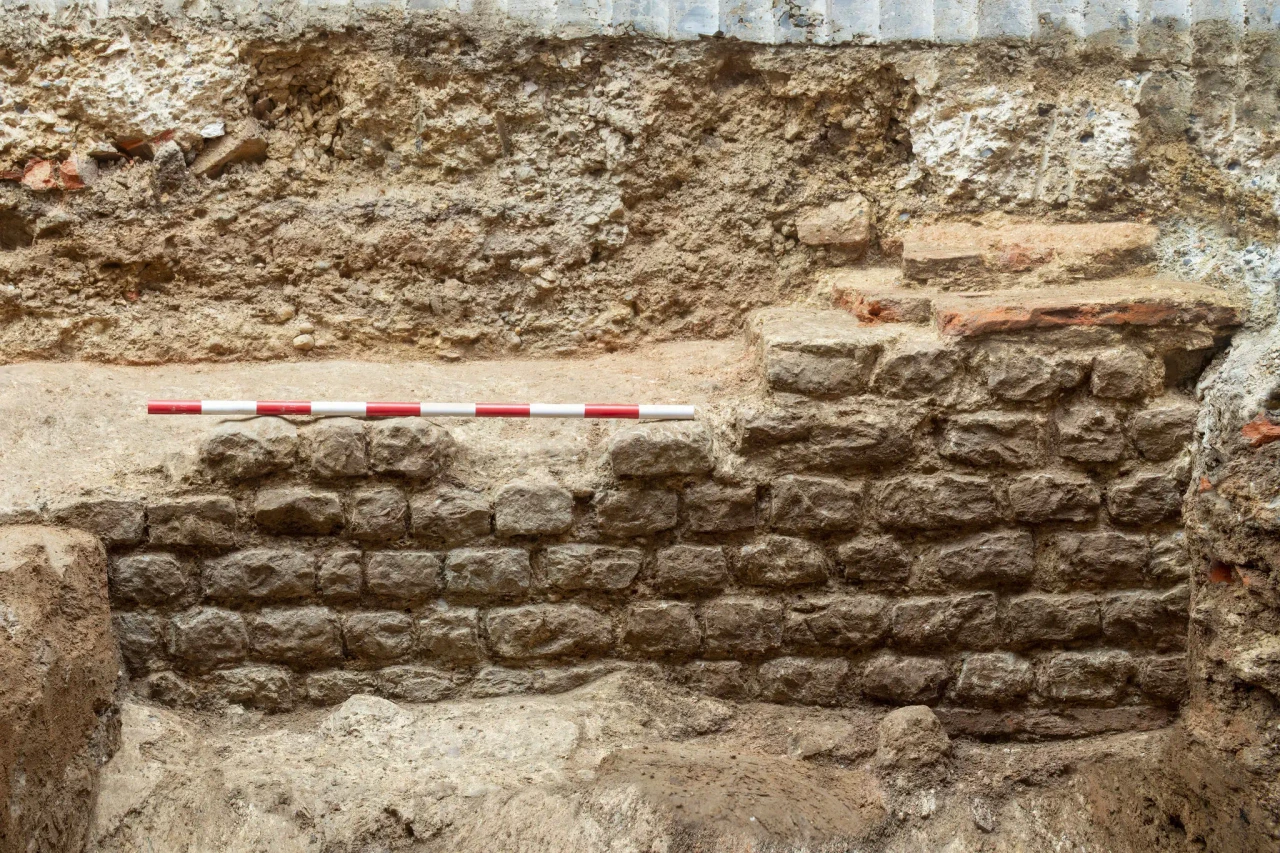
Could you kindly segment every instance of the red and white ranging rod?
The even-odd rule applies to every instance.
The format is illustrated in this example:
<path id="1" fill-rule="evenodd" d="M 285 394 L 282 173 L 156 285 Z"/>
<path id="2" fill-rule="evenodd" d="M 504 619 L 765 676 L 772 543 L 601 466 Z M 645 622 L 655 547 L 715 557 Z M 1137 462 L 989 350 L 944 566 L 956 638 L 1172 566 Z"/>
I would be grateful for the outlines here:
<path id="1" fill-rule="evenodd" d="M 376 402 L 169 400 L 154 400 L 147 403 L 148 414 L 178 415 L 307 415 L 316 416 L 377 417 L 546 418 L 593 418 L 657 420 L 695 420 L 695 407 L 690 405 L 578 404 Z"/>

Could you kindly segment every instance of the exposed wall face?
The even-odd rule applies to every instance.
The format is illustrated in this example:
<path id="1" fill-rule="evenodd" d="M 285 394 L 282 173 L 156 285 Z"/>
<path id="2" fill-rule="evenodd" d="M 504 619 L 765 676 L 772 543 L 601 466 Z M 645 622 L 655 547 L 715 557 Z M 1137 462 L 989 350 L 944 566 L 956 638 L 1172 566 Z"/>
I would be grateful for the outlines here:
<path id="1" fill-rule="evenodd" d="M 1100 289 L 1073 284 L 969 294 L 918 281 L 945 281 L 963 258 L 948 250 L 945 263 L 911 245 L 913 285 L 898 286 L 889 271 L 844 276 L 830 286 L 841 308 L 769 309 L 752 321 L 760 391 L 704 413 L 703 422 L 647 424 L 617 429 L 584 471 L 559 471 L 497 484 L 468 481 L 455 463 L 468 454 L 466 443 L 426 420 L 288 422 L 266 418 L 223 425 L 206 440 L 188 493 L 149 500 L 144 531 L 131 527 L 112 563 L 112 590 L 122 647 L 138 686 L 160 701 L 187 703 L 204 696 L 280 709 L 302 702 L 330 703 L 364 690 L 412 700 L 564 689 L 611 666 L 641 663 L 718 695 L 812 704 L 934 704 L 952 731 L 988 736 L 1062 736 L 1167 725 L 1186 692 L 1184 648 L 1190 579 L 1178 525 L 1197 407 L 1190 391 L 1204 364 L 1240 317 L 1216 292 L 1142 279 Z M 1025 272 L 1026 257 L 969 257 L 970 280 L 1012 260 Z"/>

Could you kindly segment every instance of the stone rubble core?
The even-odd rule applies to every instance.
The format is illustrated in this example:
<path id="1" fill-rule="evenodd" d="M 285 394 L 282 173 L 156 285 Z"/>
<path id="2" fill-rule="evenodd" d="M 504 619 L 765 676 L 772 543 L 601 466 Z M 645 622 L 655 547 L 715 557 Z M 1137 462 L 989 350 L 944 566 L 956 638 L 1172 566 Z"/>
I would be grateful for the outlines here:
<path id="1" fill-rule="evenodd" d="M 985 292 L 903 283 L 890 269 L 841 272 L 825 284 L 831 303 L 757 311 L 747 329 L 759 386 L 699 422 L 622 425 L 578 471 L 532 472 L 498 484 L 467 481 L 466 440 L 425 419 L 290 421 L 269 417 L 223 423 L 203 439 L 197 471 L 177 493 L 62 507 L 61 518 L 94 530 L 112 550 L 110 589 L 123 656 L 137 689 L 163 703 L 239 702 L 270 710 L 335 703 L 365 691 L 407 701 L 566 690 L 619 666 L 653 666 L 678 682 L 721 697 L 836 706 L 864 702 L 933 706 L 949 732 L 985 737 L 1076 735 L 1167 726 L 1187 691 L 1185 651 L 1191 567 L 1178 523 L 1196 420 L 1195 380 L 1241 317 L 1223 293 L 1183 283 L 1121 278 L 1064 284 L 993 281 Z"/>

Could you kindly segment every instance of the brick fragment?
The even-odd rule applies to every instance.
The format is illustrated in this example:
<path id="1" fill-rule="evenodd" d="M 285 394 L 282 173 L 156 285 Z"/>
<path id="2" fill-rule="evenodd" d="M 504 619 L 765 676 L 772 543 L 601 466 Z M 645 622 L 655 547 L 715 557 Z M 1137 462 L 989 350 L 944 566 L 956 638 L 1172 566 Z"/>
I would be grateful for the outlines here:
<path id="1" fill-rule="evenodd" d="M 800 649 L 829 649 L 862 650 L 874 647 L 883 641 L 889 630 L 892 607 L 886 599 L 869 595 L 841 595 L 806 599 L 793 604 L 787 613 L 784 626 L 784 637 L 789 648 Z"/>
<path id="2" fill-rule="evenodd" d="M 523 548 L 456 548 L 444 560 L 444 587 L 452 596 L 498 598 L 519 598 L 529 591 L 533 579 L 529 563 L 529 553 Z"/>
<path id="3" fill-rule="evenodd" d="M 145 529 L 145 510 L 141 501 L 106 498 L 89 498 L 60 504 L 51 508 L 49 514 L 55 523 L 88 531 L 102 540 L 108 548 L 138 544 L 142 541 Z"/>
<path id="4" fill-rule="evenodd" d="M 1034 688 L 1035 674 L 1031 663 L 1025 659 L 1007 652 L 997 652 L 966 656 L 954 688 L 955 698 L 964 703 L 986 706 L 994 706 L 1016 704 Z"/>
<path id="5" fill-rule="evenodd" d="M 368 663 L 381 664 L 407 660 L 412 656 L 414 650 L 413 619 L 407 614 L 396 611 L 359 611 L 346 614 L 343 618 L 343 632 L 347 649 L 358 659 Z"/>
<path id="6" fill-rule="evenodd" d="M 960 526 L 991 525 L 1001 521 L 1001 512 L 990 483 L 986 478 L 951 474 L 907 475 L 880 483 L 874 491 L 873 502 L 882 524 L 893 529 L 937 530 Z"/>
<path id="7" fill-rule="evenodd" d="M 681 544 L 660 550 L 655 555 L 649 581 L 659 592 L 672 593 L 712 593 L 723 589 L 729 582 L 728 562 L 722 548 L 718 546 L 702 546 Z"/>
<path id="8" fill-rule="evenodd" d="M 945 459 L 977 466 L 1029 467 L 1037 461 L 1040 451 L 1040 424 L 1035 416 L 993 412 L 957 415 L 947 421 L 939 442 L 939 454 Z"/>
<path id="9" fill-rule="evenodd" d="M 182 559 L 172 554 L 164 553 L 142 553 L 123 556 L 113 561 L 109 567 L 109 589 L 113 604 L 132 603 L 148 606 L 161 606 L 184 601 L 194 593 L 195 585 L 191 571 Z"/>
<path id="10" fill-rule="evenodd" d="M 535 604 L 512 608 L 496 608 L 489 611 L 486 620 L 487 632 L 493 652 L 499 657 L 518 660 L 593 655 L 607 653 L 613 645 L 613 631 L 608 617 L 592 609 L 577 604 Z"/>
<path id="11" fill-rule="evenodd" d="M 571 493 L 557 483 L 539 480 L 524 479 L 509 483 L 500 489 L 495 499 L 495 532 L 501 536 L 544 535 L 565 532 L 573 523 L 573 498 Z"/>
<path id="12" fill-rule="evenodd" d="M 933 320 L 933 303 L 929 295 L 916 290 L 891 286 L 877 285 L 859 287 L 855 284 L 835 281 L 832 288 L 834 304 L 850 312 L 864 324 L 887 323 L 925 324 Z"/>
<path id="13" fill-rule="evenodd" d="M 1107 491 L 1107 509 L 1110 517 L 1115 523 L 1133 525 L 1152 525 L 1168 519 L 1176 518 L 1180 515 L 1184 489 L 1174 474 L 1168 471 L 1140 471 L 1113 482 Z"/>
<path id="14" fill-rule="evenodd" d="M 666 601 L 633 603 L 624 616 L 622 642 L 631 652 L 643 655 L 675 655 L 686 656 L 696 654 L 701 644 L 701 634 L 693 607 L 685 603 Z"/>
<path id="15" fill-rule="evenodd" d="M 705 655 L 713 658 L 724 657 L 757 656 L 777 648 L 781 644 L 784 608 L 781 602 L 763 598 L 725 596 L 706 603 L 702 609 L 702 617 Z"/>
<path id="16" fill-rule="evenodd" d="M 74 152 L 61 163 L 58 170 L 62 188 L 67 191 L 76 191 L 88 188 L 96 183 L 100 176 L 100 171 L 94 158 L 84 153 Z"/>
<path id="17" fill-rule="evenodd" d="M 675 527 L 677 523 L 678 497 L 674 491 L 655 489 L 623 489 L 606 492 L 598 496 L 595 503 L 597 516 L 601 532 L 608 536 L 623 537 L 645 536 Z"/>
<path id="18" fill-rule="evenodd" d="M 1095 637 L 1101 633 L 1100 609 L 1097 597 L 1089 594 L 1046 594 L 1034 593 L 1010 599 L 1006 602 L 1003 617 L 1003 629 L 1005 641 L 1010 648 L 1019 649 L 1038 647 L 1051 647 Z"/>
<path id="19" fill-rule="evenodd" d="M 315 559 L 312 555 L 295 551 L 267 549 L 250 549 L 203 562 L 201 575 L 204 592 L 210 599 L 234 603 L 267 602 L 279 602 L 302 599 L 311 596 L 315 585 Z"/>
<path id="20" fill-rule="evenodd" d="M 990 588 L 1016 586 L 1027 583 L 1034 569 L 1034 543 L 1031 534 L 1025 531 L 996 531 L 976 534 L 955 542 L 941 545 L 926 553 L 923 558 L 923 565 L 927 571 L 934 572 L 948 588 Z"/>
<path id="21" fill-rule="evenodd" d="M 340 624 L 335 614 L 326 607 L 313 607 L 266 608 L 258 613 L 249 615 L 246 620 L 251 653 L 255 658 L 298 668 L 314 668 L 342 661 L 343 649 Z"/>
<path id="22" fill-rule="evenodd" d="M 752 528 L 756 523 L 756 490 L 754 486 L 724 486 L 713 483 L 706 483 L 688 488 L 684 496 L 690 530 L 697 532 L 728 532 Z"/>
<path id="23" fill-rule="evenodd" d="M 1123 694 L 1134 671 L 1134 661 L 1126 651 L 1090 651 L 1086 652 L 1064 652 L 1052 656 L 1040 665 L 1037 679 L 1039 692 L 1048 698 L 1064 702 L 1088 704 L 1114 704 Z"/>
<path id="24" fill-rule="evenodd" d="M 567 591 L 580 590 L 619 590 L 627 588 L 639 572 L 643 558 L 643 552 L 639 550 L 589 544 L 575 543 L 548 547 L 543 555 L 542 564 L 548 585 L 554 588 Z"/>
<path id="25" fill-rule="evenodd" d="M 242 617 L 237 613 L 219 608 L 199 607 L 176 615 L 170 622 L 168 640 L 170 654 L 192 671 L 205 671 L 244 660 L 247 648 L 247 633 Z"/>
<path id="26" fill-rule="evenodd" d="M 892 618 L 892 634 L 895 644 L 906 649 L 938 649 L 952 646 L 969 649 L 988 649 L 999 643 L 996 595 L 989 593 L 975 593 L 966 595 L 910 598 L 900 601 L 894 608 Z"/>
<path id="27" fill-rule="evenodd" d="M 1056 329 L 1078 326 L 1189 327 L 1229 328 L 1240 324 L 1239 310 L 1221 303 L 1221 295 L 1208 290 L 1179 284 L 1175 293 L 1140 295 L 1129 298 L 1111 298 L 1106 294 L 1078 294 L 1076 287 L 1053 290 L 1003 290 L 984 297 L 935 298 L 935 313 L 939 329 L 944 335 L 974 337 L 983 335 Z"/>
<path id="28" fill-rule="evenodd" d="M 214 477 L 231 481 L 239 481 L 261 477 L 288 468 L 294 460 L 298 443 L 297 430 L 291 423 L 277 417 L 257 417 L 252 419 L 225 422 L 214 428 L 202 443 L 199 453 L 200 462 Z"/>
<path id="29" fill-rule="evenodd" d="M 1198 408 L 1194 402 L 1174 399 L 1157 401 L 1152 407 L 1135 412 L 1129 419 L 1129 436 L 1137 451 L 1148 461 L 1162 461 L 1172 458 L 1185 449 L 1194 437 L 1198 413 Z"/>
<path id="30" fill-rule="evenodd" d="M 311 470 L 316 476 L 326 479 L 363 476 L 368 473 L 369 465 L 367 442 L 364 424 L 357 420 L 345 418 L 325 418 L 305 429 L 301 435 L 301 454 L 307 461 Z"/>
<path id="31" fill-rule="evenodd" d="M 194 496 L 159 500 L 148 504 L 149 537 L 152 544 L 162 546 L 180 546 L 202 548 L 228 548 L 235 544 L 236 506 L 232 498 L 219 496 Z"/>
<path id="32" fill-rule="evenodd" d="M 455 449 L 455 443 L 450 433 L 419 417 L 375 421 L 369 428 L 369 452 L 370 466 L 373 471 L 397 474 L 413 480 L 427 480 L 437 475 L 448 463 Z"/>
<path id="33" fill-rule="evenodd" d="M 1058 442 L 1058 454 L 1066 458 L 1088 463 L 1117 461 L 1124 455 L 1125 443 L 1118 418 L 1112 410 L 1088 400 L 1082 400 L 1059 411 L 1055 420 Z"/>
<path id="34" fill-rule="evenodd" d="M 360 489 L 351 496 L 347 532 L 350 537 L 364 542 L 389 542 L 404 538 L 407 530 L 408 504 L 403 494 L 396 488 L 383 486 Z"/>
<path id="35" fill-rule="evenodd" d="M 614 474 L 620 477 L 658 477 L 702 474 L 712 471 L 714 464 L 711 435 L 705 426 L 699 423 L 675 422 L 659 422 L 636 425 L 619 430 L 610 437 L 608 451 Z"/>
<path id="36" fill-rule="evenodd" d="M 884 653 L 869 660 L 862 671 L 861 686 L 862 692 L 875 699 L 892 703 L 915 705 L 935 702 L 941 696 L 950 677 L 950 670 L 945 662 L 936 658 L 908 656 Z"/>
<path id="37" fill-rule="evenodd" d="M 384 551 L 368 554 L 365 567 L 365 592 L 387 603 L 402 606 L 419 604 L 439 594 L 443 588 L 441 577 L 442 560 L 438 554 L 424 551 Z"/>
<path id="38" fill-rule="evenodd" d="M 470 490 L 450 487 L 442 487 L 414 497 L 410 504 L 412 534 L 416 537 L 436 541 L 448 545 L 463 544 L 489 535 L 492 525 L 492 511 L 488 497 Z"/>
<path id="39" fill-rule="evenodd" d="M 849 671 L 849 662 L 841 658 L 820 658 L 780 657 L 762 664 L 758 671 L 760 686 L 760 697 L 766 701 L 819 705 L 836 705 L 841 698 Z"/>
<path id="40" fill-rule="evenodd" d="M 891 536 L 873 536 L 860 538 L 843 543 L 837 548 L 837 562 L 846 580 L 868 584 L 904 584 L 908 580 L 911 564 L 911 557 L 904 547 Z"/>
<path id="41" fill-rule="evenodd" d="M 338 551 L 323 556 L 320 561 L 317 573 L 318 590 L 321 598 L 329 603 L 348 603 L 358 600 L 361 594 L 363 571 L 361 559 L 362 555 L 359 551 Z"/>
<path id="42" fill-rule="evenodd" d="M 1116 399 L 1131 399 L 1149 396 L 1160 393 L 1164 378 L 1164 366 L 1162 361 L 1148 356 L 1140 350 L 1132 347 L 1116 347 L 1098 354 L 1093 361 L 1090 387 L 1094 396 Z"/>
<path id="43" fill-rule="evenodd" d="M 479 611 L 474 608 L 449 607 L 435 609 L 424 614 L 417 622 L 417 634 L 420 647 L 424 655 L 430 659 L 464 665 L 474 664 L 484 659 L 484 649 L 479 633 Z"/>
<path id="44" fill-rule="evenodd" d="M 269 532 L 300 535 L 329 535 L 342 527 L 343 517 L 340 499 L 337 494 L 303 486 L 265 489 L 258 492 L 254 506 L 254 518 L 259 527 Z"/>
<path id="45" fill-rule="evenodd" d="M 767 536 L 762 539 L 743 547 L 740 556 L 740 568 L 743 581 L 750 585 L 781 587 L 825 583 L 828 577 L 828 559 L 820 547 L 805 540 L 781 536 Z"/>
<path id="46" fill-rule="evenodd" d="M 1046 471 L 1020 475 L 1009 482 L 1008 489 L 1009 502 L 1016 520 L 1033 523 L 1059 521 L 1082 522 L 1094 519 L 1101 502 L 1098 488 L 1088 476 L 1066 471 Z"/>
<path id="47" fill-rule="evenodd" d="M 58 176 L 58 166 L 56 162 L 42 159 L 32 159 L 25 164 L 20 181 L 21 185 L 30 191 L 41 192 L 50 191 L 59 189 Z"/>
<path id="48" fill-rule="evenodd" d="M 1102 619 L 1103 633 L 1108 643 L 1129 647 L 1138 646 L 1164 651 L 1180 650 L 1186 646 L 1190 605 L 1190 587 L 1185 583 L 1173 589 L 1162 591 L 1133 591 L 1107 594 L 1102 600 Z"/>

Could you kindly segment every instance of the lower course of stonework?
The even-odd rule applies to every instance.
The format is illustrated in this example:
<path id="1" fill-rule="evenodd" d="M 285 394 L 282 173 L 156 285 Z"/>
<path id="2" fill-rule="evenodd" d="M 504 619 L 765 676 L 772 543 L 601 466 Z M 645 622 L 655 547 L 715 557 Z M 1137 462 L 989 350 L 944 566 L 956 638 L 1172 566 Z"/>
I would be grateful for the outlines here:
<path id="1" fill-rule="evenodd" d="M 137 690 L 172 704 L 241 703 L 270 710 L 339 702 L 360 691 L 411 701 L 565 690 L 621 665 L 657 668 L 679 683 L 725 697 L 811 704 L 931 704 L 953 731 L 985 736 L 1065 736 L 1166 725 L 1186 693 L 1185 645 L 1190 573 L 1178 526 L 1197 408 L 1191 389 L 1235 316 L 1230 311 L 1176 310 L 1119 321 L 957 333 L 929 323 L 862 322 L 846 310 L 770 309 L 751 326 L 756 383 L 701 411 L 699 423 L 585 425 L 581 451 L 528 471 L 489 466 L 505 436 L 415 419 L 371 421 L 257 418 L 213 425 L 169 490 L 148 498 L 93 498 L 48 509 L 51 520 L 96 531 L 111 551 L 110 586 L 118 637 Z"/>

